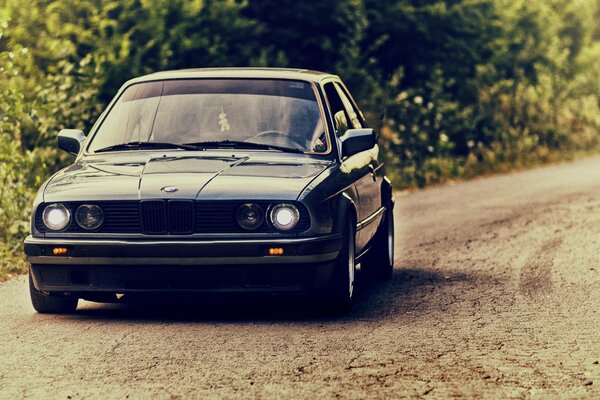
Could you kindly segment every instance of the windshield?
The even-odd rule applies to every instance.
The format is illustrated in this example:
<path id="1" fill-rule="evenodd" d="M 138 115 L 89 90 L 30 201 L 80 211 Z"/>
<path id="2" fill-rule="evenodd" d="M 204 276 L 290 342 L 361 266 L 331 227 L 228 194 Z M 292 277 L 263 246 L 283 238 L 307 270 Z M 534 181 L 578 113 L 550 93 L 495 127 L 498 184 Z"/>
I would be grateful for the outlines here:
<path id="1" fill-rule="evenodd" d="M 88 150 L 93 152 L 123 143 L 142 142 L 172 143 L 177 144 L 231 141 L 264 144 L 308 152 L 324 153 L 329 150 L 319 107 L 311 84 L 307 82 L 286 80 L 242 79 L 188 79 L 150 82 L 135 84 L 126 89 L 112 108 L 93 137 Z"/>

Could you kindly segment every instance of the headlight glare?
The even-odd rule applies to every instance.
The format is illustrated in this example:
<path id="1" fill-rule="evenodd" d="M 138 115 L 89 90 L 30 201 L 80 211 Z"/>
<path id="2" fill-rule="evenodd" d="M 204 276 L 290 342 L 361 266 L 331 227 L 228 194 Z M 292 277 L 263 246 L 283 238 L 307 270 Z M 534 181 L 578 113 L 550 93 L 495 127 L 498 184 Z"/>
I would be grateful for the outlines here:
<path id="1" fill-rule="evenodd" d="M 45 226 L 49 229 L 53 231 L 60 231 L 66 228 L 69 224 L 71 219 L 71 215 L 69 209 L 64 205 L 59 203 L 55 203 L 47 206 L 44 210 L 42 215 L 42 219 Z"/>
<path id="2" fill-rule="evenodd" d="M 256 204 L 248 203 L 249 204 L 244 204 L 239 207 L 236 212 L 236 219 L 239 225 L 243 228 L 247 230 L 254 230 L 258 228 L 262 225 L 264 218 L 264 214 L 263 210 L 260 206 Z"/>
<path id="3" fill-rule="evenodd" d="M 75 213 L 75 219 L 78 226 L 85 230 L 95 230 L 99 228 L 102 224 L 104 220 L 104 214 L 102 208 L 96 205 L 88 204 L 83 204 L 78 207 Z"/>
<path id="4" fill-rule="evenodd" d="M 300 215 L 297 207 L 292 204 L 277 204 L 271 209 L 270 214 L 270 219 L 273 226 L 279 230 L 283 231 L 287 231 L 293 229 L 297 224 L 299 220 Z"/>

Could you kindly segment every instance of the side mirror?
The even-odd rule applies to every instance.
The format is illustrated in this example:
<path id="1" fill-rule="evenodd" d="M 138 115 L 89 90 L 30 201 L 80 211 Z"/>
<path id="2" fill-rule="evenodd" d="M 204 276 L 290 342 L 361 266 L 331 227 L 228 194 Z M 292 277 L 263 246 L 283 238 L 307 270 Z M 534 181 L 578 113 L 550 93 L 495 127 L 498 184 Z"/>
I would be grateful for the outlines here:
<path id="1" fill-rule="evenodd" d="M 350 129 L 345 132 L 344 136 L 340 138 L 342 145 L 342 158 L 349 157 L 360 152 L 368 150 L 374 147 L 377 142 L 376 134 L 373 129 Z"/>
<path id="2" fill-rule="evenodd" d="M 64 129 L 59 132 L 58 137 L 58 147 L 63 150 L 71 154 L 76 155 L 78 154 L 85 139 L 83 131 L 75 129 Z"/>

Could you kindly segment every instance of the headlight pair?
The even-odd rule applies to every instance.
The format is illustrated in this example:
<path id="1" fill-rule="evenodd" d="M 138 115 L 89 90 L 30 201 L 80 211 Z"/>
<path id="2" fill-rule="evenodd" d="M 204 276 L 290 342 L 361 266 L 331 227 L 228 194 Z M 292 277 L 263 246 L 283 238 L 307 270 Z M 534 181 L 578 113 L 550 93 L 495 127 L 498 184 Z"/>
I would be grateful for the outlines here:
<path id="1" fill-rule="evenodd" d="M 235 217 L 239 226 L 246 230 L 255 230 L 263 225 L 265 218 L 268 218 L 271 225 L 278 230 L 283 232 L 291 230 L 297 225 L 300 219 L 300 213 L 298 209 L 295 205 L 286 203 L 279 203 L 272 206 L 265 212 L 260 205 L 253 203 L 246 203 L 238 207 Z M 44 224 L 49 230 L 58 232 L 64 230 L 70 225 L 73 218 L 71 211 L 66 205 L 59 203 L 54 203 L 45 207 L 42 214 L 42 220 Z M 93 231 L 101 227 L 104 221 L 104 212 L 100 206 L 92 204 L 82 204 L 74 211 L 74 219 L 76 224 L 85 231 Z"/>
<path id="2" fill-rule="evenodd" d="M 280 203 L 272 206 L 266 214 L 259 205 L 252 203 L 248 203 L 240 206 L 236 212 L 236 220 L 241 227 L 247 230 L 254 230 L 260 227 L 263 223 L 264 219 L 267 214 L 270 222 L 277 230 L 284 231 L 288 231 L 294 228 L 300 220 L 300 214 L 298 209 L 294 204 Z"/>
<path id="3" fill-rule="evenodd" d="M 63 204 L 59 203 L 54 203 L 46 207 L 42 214 L 42 219 L 45 226 L 52 231 L 61 231 L 67 228 L 71 222 L 72 217 L 69 208 Z M 104 221 L 104 214 L 102 208 L 96 205 L 90 204 L 83 204 L 78 207 L 75 212 L 75 221 L 79 227 L 85 230 L 95 230 L 99 228 Z"/>

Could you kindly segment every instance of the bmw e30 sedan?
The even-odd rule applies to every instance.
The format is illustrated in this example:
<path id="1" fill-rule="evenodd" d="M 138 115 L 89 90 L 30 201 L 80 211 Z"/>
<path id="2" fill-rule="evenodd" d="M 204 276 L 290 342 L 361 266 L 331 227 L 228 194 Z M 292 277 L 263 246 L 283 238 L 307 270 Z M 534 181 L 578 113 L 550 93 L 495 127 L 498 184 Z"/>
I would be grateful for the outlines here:
<path id="1" fill-rule="evenodd" d="M 352 304 L 356 266 L 379 277 L 391 277 L 394 254 L 393 198 L 391 184 L 385 173 L 376 133 L 366 125 L 363 115 L 339 76 L 307 70 L 230 68 L 169 71 L 145 76 L 126 82 L 86 136 L 81 130 L 62 130 L 58 135 L 58 147 L 76 156 L 75 162 L 52 176 L 41 186 L 33 203 L 31 235 L 26 238 L 25 251 L 30 267 L 30 295 L 35 310 L 42 313 L 67 313 L 76 311 L 78 300 L 107 301 L 120 294 L 170 292 L 289 292 L 319 295 L 324 305 L 338 311 L 348 310 Z"/>

